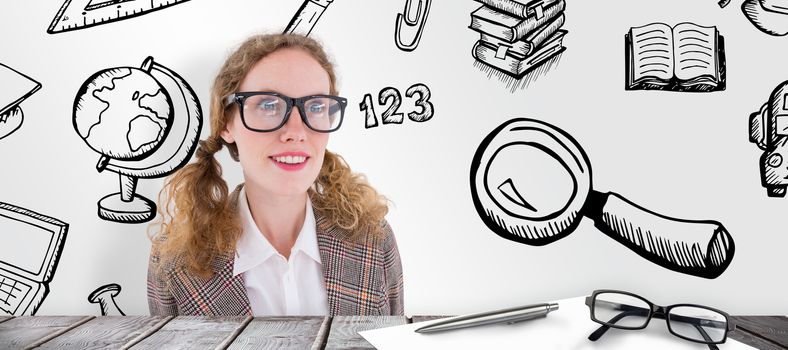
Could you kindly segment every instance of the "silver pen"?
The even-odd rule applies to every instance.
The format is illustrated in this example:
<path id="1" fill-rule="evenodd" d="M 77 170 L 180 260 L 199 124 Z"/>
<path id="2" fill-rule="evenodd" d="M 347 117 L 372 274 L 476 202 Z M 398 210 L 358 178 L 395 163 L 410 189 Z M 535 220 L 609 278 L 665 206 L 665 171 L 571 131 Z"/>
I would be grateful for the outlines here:
<path id="1" fill-rule="evenodd" d="M 546 316 L 549 312 L 557 310 L 560 306 L 556 303 L 542 303 L 480 313 L 469 315 L 453 317 L 416 329 L 415 332 L 420 333 L 430 333 L 491 324 L 498 323 L 507 323 L 509 324 Z"/>

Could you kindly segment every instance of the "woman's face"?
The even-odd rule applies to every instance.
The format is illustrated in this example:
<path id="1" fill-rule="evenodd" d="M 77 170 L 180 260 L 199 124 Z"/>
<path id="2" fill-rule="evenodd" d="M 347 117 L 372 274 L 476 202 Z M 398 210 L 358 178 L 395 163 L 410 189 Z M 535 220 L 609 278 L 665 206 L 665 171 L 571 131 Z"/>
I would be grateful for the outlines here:
<path id="1" fill-rule="evenodd" d="M 252 185 L 262 189 L 268 194 L 288 196 L 302 194 L 313 184 L 321 168 L 329 134 L 316 132 L 308 128 L 304 123 L 297 108 L 293 107 L 288 120 L 281 128 L 272 132 L 257 132 L 247 129 L 243 124 L 237 107 L 221 137 L 228 143 L 235 143 L 238 149 L 239 157 L 247 186 Z M 328 74 L 316 60 L 305 51 L 295 48 L 286 48 L 275 51 L 257 62 L 244 78 L 239 90 L 244 92 L 259 91 L 276 92 L 294 98 L 318 94 L 330 94 L 330 83 Z"/>

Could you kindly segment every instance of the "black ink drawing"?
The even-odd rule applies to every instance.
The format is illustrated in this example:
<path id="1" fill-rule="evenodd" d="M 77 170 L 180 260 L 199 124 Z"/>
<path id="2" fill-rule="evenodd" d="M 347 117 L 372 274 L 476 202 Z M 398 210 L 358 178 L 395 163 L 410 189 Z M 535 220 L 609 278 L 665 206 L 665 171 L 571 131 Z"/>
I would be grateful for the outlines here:
<path id="1" fill-rule="evenodd" d="M 284 34 L 299 34 L 305 36 L 309 35 L 326 9 L 335 0 L 304 0 L 302 4 L 291 19 L 283 33 Z"/>
<path id="2" fill-rule="evenodd" d="M 750 135 L 749 141 L 757 144 L 760 149 L 764 151 L 760 158 L 760 170 L 762 186 L 766 188 L 769 197 L 785 197 L 788 186 L 788 80 L 777 86 L 773 91 L 768 100 L 759 111 L 752 113 L 749 118 Z"/>
<path id="3" fill-rule="evenodd" d="M 788 32 L 788 0 L 746 0 L 741 7 L 742 12 L 755 27 L 762 32 L 774 36 L 785 36 Z"/>
<path id="4" fill-rule="evenodd" d="M 560 56 L 565 49 L 561 41 L 568 32 L 561 29 L 565 21 L 565 0 L 539 0 L 526 3 L 516 0 L 478 0 L 485 5 L 472 12 L 470 28 L 480 33 L 480 39 L 475 44 L 472 50 L 472 56 L 476 59 L 474 65 L 490 77 L 495 76 L 509 87 L 512 93 L 517 89 L 527 87 L 533 80 L 549 71 L 558 63 Z"/>
<path id="5" fill-rule="evenodd" d="M 125 316 L 125 314 L 117 305 L 115 298 L 121 291 L 121 286 L 117 284 L 113 283 L 99 287 L 89 294 L 87 300 L 91 303 L 99 304 L 100 310 L 102 316 Z"/>
<path id="6" fill-rule="evenodd" d="M 672 28 L 665 23 L 652 23 L 639 27 L 632 27 L 625 36 L 625 90 L 662 90 L 684 92 L 708 92 L 726 90 L 726 68 L 724 40 L 715 27 L 705 27 L 690 23 L 681 23 Z"/>
<path id="7" fill-rule="evenodd" d="M 431 5 L 431 0 L 406 0 L 405 8 L 403 13 L 398 13 L 396 18 L 395 27 L 395 45 L 401 50 L 409 52 L 415 50 L 420 41 Z M 415 28 L 415 34 L 412 34 L 411 39 L 404 41 L 403 38 L 406 28 Z M 418 1 L 415 18 L 411 18 L 412 10 L 412 6 L 414 1 Z"/>
<path id="8" fill-rule="evenodd" d="M 412 98 L 418 96 L 415 102 L 415 106 L 420 110 L 407 113 L 408 118 L 415 122 L 425 122 L 431 119 L 434 114 L 434 105 L 429 101 L 432 95 L 429 88 L 425 85 L 421 83 L 416 83 L 408 88 L 405 93 L 408 98 Z M 382 115 L 382 124 L 402 124 L 404 118 L 404 114 L 398 111 L 402 101 L 402 95 L 398 89 L 391 87 L 386 87 L 379 92 L 378 101 L 381 106 L 387 106 Z M 364 95 L 362 102 L 359 105 L 360 110 L 365 113 L 365 128 L 372 128 L 378 126 L 378 118 L 374 106 L 372 95 L 369 93 Z"/>
<path id="9" fill-rule="evenodd" d="M 103 70 L 94 74 L 83 83 L 75 98 L 73 112 L 73 124 L 76 131 L 93 150 L 101 155 L 96 167 L 99 172 L 106 170 L 120 174 L 120 192 L 106 196 L 98 202 L 98 214 L 102 219 L 122 223 L 143 223 L 155 217 L 156 207 L 154 202 L 135 193 L 138 178 L 154 178 L 166 176 L 185 165 L 191 157 L 196 147 L 202 124 L 202 114 L 200 104 L 193 90 L 177 73 L 153 61 L 153 57 L 147 57 L 140 68 L 122 67 Z"/>
<path id="10" fill-rule="evenodd" d="M 17 316 L 28 315 L 34 315 L 48 294 L 49 290 L 49 285 L 56 271 L 66 238 L 69 225 L 57 219 L 6 203 L 0 202 L 0 271 L 0 308 L 5 314 Z"/>
<path id="11" fill-rule="evenodd" d="M 20 128 L 23 122 L 24 118 L 20 103 L 29 97 L 41 88 L 41 84 L 29 77 L 1 63 L 0 64 L 0 140 L 13 133 Z"/>
<path id="12" fill-rule="evenodd" d="M 157 11 L 167 7 L 185 2 L 190 0 L 66 0 L 58 11 L 48 29 L 47 32 L 51 34 L 68 31 L 81 29 L 112 22 L 123 20 Z"/>
<path id="13" fill-rule="evenodd" d="M 677 219 L 656 213 L 633 203 L 618 194 L 610 192 L 604 193 L 593 190 L 590 162 L 582 148 L 568 133 L 542 121 L 520 118 L 510 120 L 499 126 L 483 139 L 474 156 L 470 172 L 471 193 L 476 210 L 487 227 L 502 238 L 533 246 L 545 245 L 567 236 L 577 228 L 582 216 L 592 219 L 599 230 L 649 261 L 678 272 L 706 278 L 716 278 L 729 266 L 734 254 L 734 240 L 720 222 L 710 220 L 698 221 Z"/>
<path id="14" fill-rule="evenodd" d="M 720 8 L 724 8 L 729 4 L 731 0 L 719 0 L 718 3 L 718 4 Z"/>

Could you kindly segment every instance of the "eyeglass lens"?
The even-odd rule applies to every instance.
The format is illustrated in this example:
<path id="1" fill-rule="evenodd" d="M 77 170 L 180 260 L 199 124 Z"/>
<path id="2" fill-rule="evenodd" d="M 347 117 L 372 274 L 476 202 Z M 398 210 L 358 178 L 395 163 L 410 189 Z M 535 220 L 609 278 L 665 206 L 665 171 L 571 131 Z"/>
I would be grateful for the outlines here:
<path id="1" fill-rule="evenodd" d="M 597 295 L 594 304 L 592 311 L 592 317 L 598 321 L 609 325 L 614 328 L 635 329 L 643 328 L 647 324 L 650 313 L 651 307 L 647 302 L 642 299 L 625 294 L 604 292 Z"/>
<path id="2" fill-rule="evenodd" d="M 691 306 L 677 306 L 670 309 L 667 316 L 669 328 L 676 334 L 688 338 L 703 342 L 721 342 L 725 337 L 727 326 L 726 317 L 718 312 L 709 309 Z"/>
<path id="3" fill-rule="evenodd" d="M 243 115 L 246 123 L 249 128 L 257 130 L 270 130 L 278 128 L 287 116 L 288 110 L 288 102 L 279 96 L 271 95 L 253 95 L 245 98 L 243 108 Z M 314 97 L 303 102 L 303 111 L 299 110 L 299 113 L 304 113 L 308 126 L 316 130 L 323 131 L 330 131 L 335 129 L 338 125 L 341 119 L 342 109 L 338 100 L 328 97 Z"/>

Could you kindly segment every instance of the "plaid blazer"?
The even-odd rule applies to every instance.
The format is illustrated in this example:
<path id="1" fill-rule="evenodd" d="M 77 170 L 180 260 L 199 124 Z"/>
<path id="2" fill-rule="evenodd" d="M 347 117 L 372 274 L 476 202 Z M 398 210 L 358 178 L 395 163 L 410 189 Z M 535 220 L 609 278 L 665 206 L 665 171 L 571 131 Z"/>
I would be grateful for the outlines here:
<path id="1" fill-rule="evenodd" d="M 325 217 L 315 210 L 317 238 L 327 292 L 329 311 L 330 315 L 404 315 L 402 268 L 397 246 L 391 227 L 383 220 L 383 235 L 376 237 L 369 235 L 358 242 L 349 242 L 341 239 L 347 232 L 331 225 Z M 244 284 L 243 275 L 233 276 L 234 254 L 220 255 L 210 263 L 214 275 L 207 280 L 191 273 L 176 259 L 171 260 L 159 269 L 160 260 L 157 251 L 152 248 L 148 268 L 147 295 L 151 315 L 183 315 L 210 316 L 253 315 Z M 231 200 L 236 206 L 241 185 L 231 193 Z"/>

